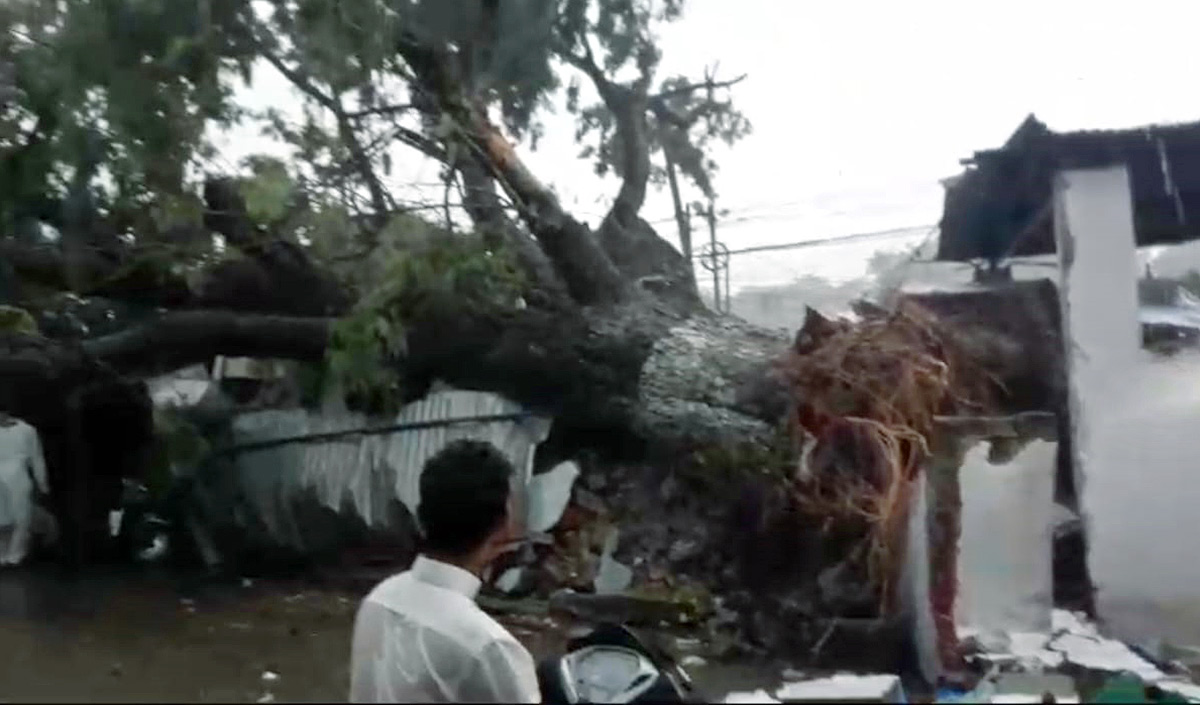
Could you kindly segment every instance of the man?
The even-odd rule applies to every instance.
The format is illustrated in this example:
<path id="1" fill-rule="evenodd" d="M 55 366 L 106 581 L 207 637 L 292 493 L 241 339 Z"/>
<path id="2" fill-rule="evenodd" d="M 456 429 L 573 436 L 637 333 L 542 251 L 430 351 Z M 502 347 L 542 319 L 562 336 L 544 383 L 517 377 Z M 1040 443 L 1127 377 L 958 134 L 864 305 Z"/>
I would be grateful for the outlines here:
<path id="1" fill-rule="evenodd" d="M 353 635 L 350 701 L 360 703 L 387 702 L 540 702 L 534 663 L 526 648 L 474 603 L 485 569 L 518 538 L 510 491 L 511 463 L 491 444 L 467 440 L 452 442 L 426 462 L 420 481 L 420 500 L 417 513 L 424 540 L 422 551 L 409 570 L 384 581 L 369 594 L 359 609 Z"/>

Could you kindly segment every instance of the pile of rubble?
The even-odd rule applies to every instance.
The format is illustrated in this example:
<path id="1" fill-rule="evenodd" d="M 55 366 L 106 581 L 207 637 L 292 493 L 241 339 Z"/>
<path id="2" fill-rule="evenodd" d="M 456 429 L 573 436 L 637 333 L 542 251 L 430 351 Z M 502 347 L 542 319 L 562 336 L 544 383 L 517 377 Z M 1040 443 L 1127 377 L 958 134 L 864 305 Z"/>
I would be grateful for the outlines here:
<path id="1" fill-rule="evenodd" d="M 1107 637 L 1081 614 L 1054 609 L 1052 616 L 1052 628 L 1049 633 L 979 632 L 964 630 L 961 634 L 966 660 L 974 675 L 960 680 L 956 687 L 943 689 L 939 696 L 939 702 L 994 702 L 1006 693 L 1022 692 L 1032 695 L 1052 694 L 1058 702 L 1104 702 L 1120 693 L 1122 697 L 1116 702 L 1128 702 L 1130 685 L 1141 689 L 1137 699 L 1144 702 L 1179 702 L 1200 701 L 1200 687 L 1192 683 L 1186 667 L 1180 664 L 1158 663 L 1122 642 Z"/>
<path id="2" fill-rule="evenodd" d="M 1122 642 L 1103 636 L 1098 628 L 1081 615 L 1055 609 L 1051 633 L 979 632 L 964 630 L 960 634 L 969 671 L 944 680 L 930 701 L 941 703 L 1040 703 L 1119 702 L 1174 703 L 1200 702 L 1200 687 L 1189 679 L 1186 667 L 1178 663 L 1157 663 Z M 852 674 L 812 675 L 785 670 L 776 688 L 730 693 L 725 698 L 725 703 L 757 703 L 846 701 L 903 703 L 909 700 L 898 676 L 887 674 Z"/>

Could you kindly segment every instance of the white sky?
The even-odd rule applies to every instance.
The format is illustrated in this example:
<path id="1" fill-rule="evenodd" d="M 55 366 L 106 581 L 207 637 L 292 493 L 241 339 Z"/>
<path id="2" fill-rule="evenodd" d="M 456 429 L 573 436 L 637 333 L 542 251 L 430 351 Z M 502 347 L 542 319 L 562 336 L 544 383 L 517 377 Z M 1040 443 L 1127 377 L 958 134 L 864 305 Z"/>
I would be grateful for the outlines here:
<path id="1" fill-rule="evenodd" d="M 939 179 L 959 172 L 958 160 L 980 149 L 998 146 L 1031 111 L 1055 130 L 1122 127 L 1200 119 L 1200 93 L 1193 82 L 1200 65 L 1193 38 L 1200 21 L 1200 2 L 1189 0 L 1146 0 L 1136 3 L 1087 0 L 841 0 L 826 2 L 783 0 L 690 0 L 684 19 L 663 31 L 661 76 L 682 73 L 701 78 L 705 66 L 720 62 L 720 76 L 749 75 L 734 91 L 735 102 L 754 124 L 754 133 L 731 149 L 719 152 L 718 207 L 731 211 L 717 232 L 730 249 L 935 223 L 942 207 Z M 521 151 L 536 174 L 554 184 L 572 211 L 595 224 L 617 186 L 594 177 L 590 163 L 578 159 L 569 115 L 551 117 L 548 133 L 537 152 Z M 878 247 L 898 247 L 895 238 L 878 243 L 778 253 L 769 258 L 774 274 L 735 256 L 732 270 L 735 290 L 746 284 L 772 282 L 811 272 L 837 279 L 861 276 L 866 258 Z M 259 105 L 295 102 L 288 86 L 270 69 L 259 71 L 249 101 Z M 667 193 L 652 194 L 643 212 L 669 240 L 676 240 Z M 236 134 L 229 158 L 266 147 L 250 133 Z M 404 170 L 406 178 L 434 182 L 437 166 L 413 162 Z"/>

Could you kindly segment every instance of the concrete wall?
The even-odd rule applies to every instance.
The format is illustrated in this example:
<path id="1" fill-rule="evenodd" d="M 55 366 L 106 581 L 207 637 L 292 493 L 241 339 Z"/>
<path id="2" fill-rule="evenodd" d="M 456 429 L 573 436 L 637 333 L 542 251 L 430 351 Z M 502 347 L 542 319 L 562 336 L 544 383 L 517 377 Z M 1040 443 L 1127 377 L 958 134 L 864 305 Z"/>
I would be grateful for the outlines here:
<path id="1" fill-rule="evenodd" d="M 937 633 L 931 606 L 930 592 L 931 584 L 930 533 L 930 485 L 924 472 L 917 479 L 909 514 L 904 570 L 901 586 L 901 600 L 910 621 L 910 632 L 922 675 L 931 683 L 936 682 L 942 668 L 938 652 Z"/>
<path id="2" fill-rule="evenodd" d="M 973 443 L 966 452 L 959 474 L 962 499 L 962 528 L 958 566 L 959 590 L 956 605 L 957 626 L 987 631 L 1046 632 L 1051 628 L 1052 592 L 1052 537 L 1054 477 L 1058 444 L 1039 441 L 1030 442 L 1013 457 L 994 464 L 989 458 L 990 444 L 981 440 Z"/>
<path id="3" fill-rule="evenodd" d="M 1136 262 L 1128 181 L 1124 168 L 1065 172 L 1058 181 L 1056 225 L 1063 276 L 1064 323 L 1067 334 L 1077 471 L 1083 478 L 1082 504 L 1088 527 L 1091 572 L 1098 587 L 1098 611 L 1119 636 L 1136 639 L 1155 636 L 1200 644 L 1200 563 L 1195 552 L 1196 512 L 1200 504 L 1200 360 L 1193 354 L 1172 359 L 1156 358 L 1140 349 L 1136 319 Z"/>

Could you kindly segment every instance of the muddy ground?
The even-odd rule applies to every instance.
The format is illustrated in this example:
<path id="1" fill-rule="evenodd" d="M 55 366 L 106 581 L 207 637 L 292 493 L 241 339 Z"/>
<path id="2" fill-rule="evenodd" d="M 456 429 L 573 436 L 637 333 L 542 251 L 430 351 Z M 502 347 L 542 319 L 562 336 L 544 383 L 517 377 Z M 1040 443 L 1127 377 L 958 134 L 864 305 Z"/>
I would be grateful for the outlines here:
<path id="1" fill-rule="evenodd" d="M 93 702 L 254 702 L 266 697 L 279 701 L 344 701 L 347 693 L 349 647 L 354 612 L 361 594 L 283 581 L 210 580 L 178 572 L 111 571 L 68 580 L 53 569 L 30 568 L 0 572 L 0 654 L 0 702 L 88 701 Z M 713 698 L 746 686 L 767 687 L 777 685 L 780 667 L 744 663 L 696 668 L 694 675 L 703 693 Z M 560 625 L 544 628 L 531 619 L 518 619 L 509 626 L 537 658 L 556 652 L 566 634 Z M 277 681 L 263 678 L 267 672 L 278 675 Z"/>

